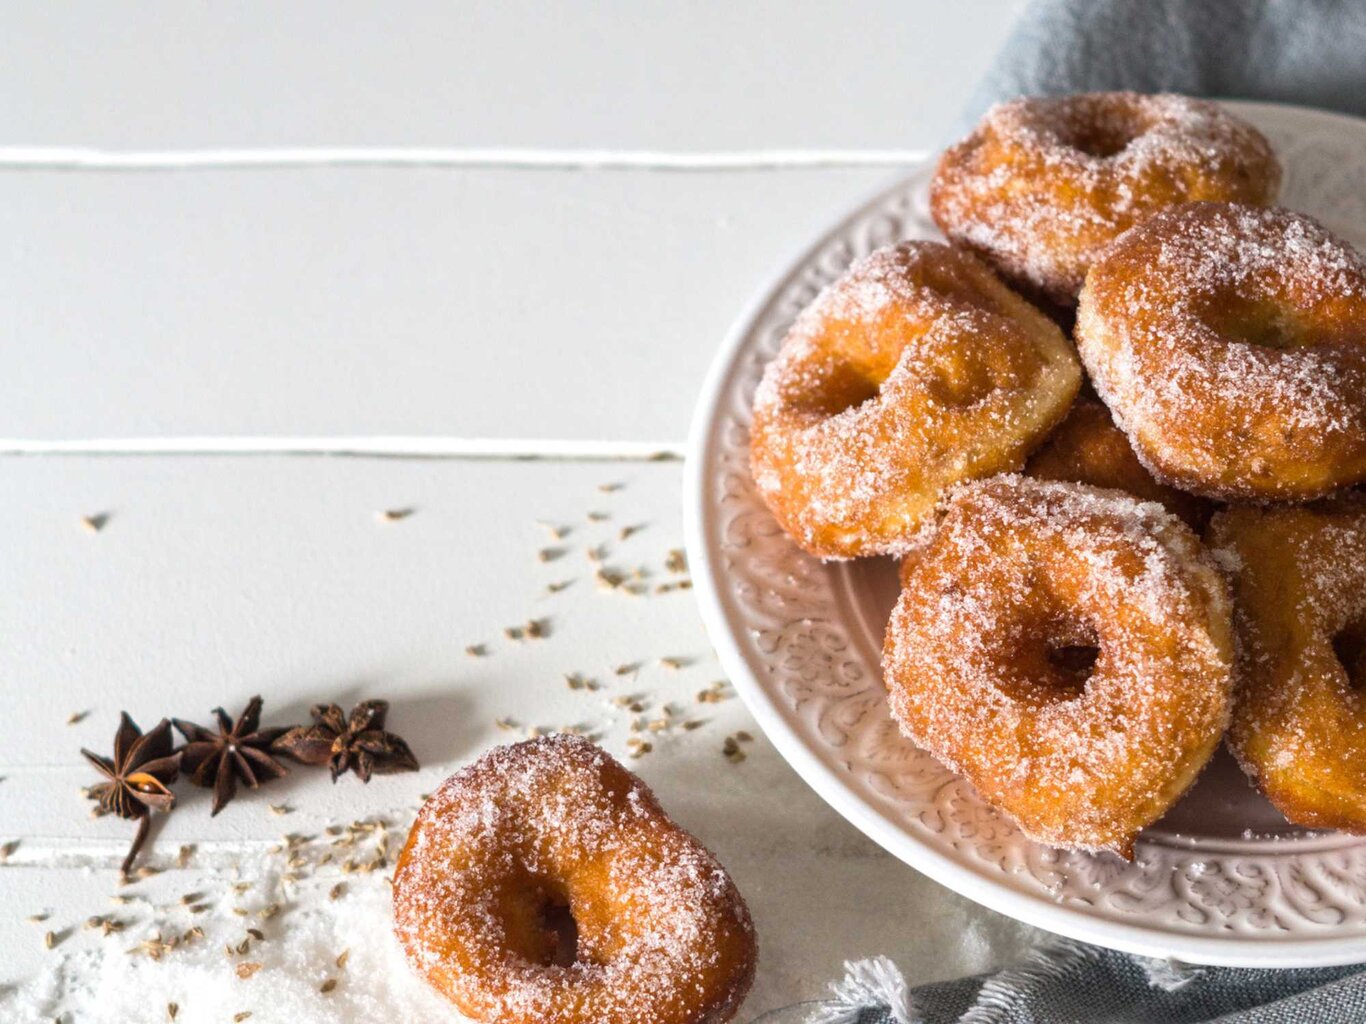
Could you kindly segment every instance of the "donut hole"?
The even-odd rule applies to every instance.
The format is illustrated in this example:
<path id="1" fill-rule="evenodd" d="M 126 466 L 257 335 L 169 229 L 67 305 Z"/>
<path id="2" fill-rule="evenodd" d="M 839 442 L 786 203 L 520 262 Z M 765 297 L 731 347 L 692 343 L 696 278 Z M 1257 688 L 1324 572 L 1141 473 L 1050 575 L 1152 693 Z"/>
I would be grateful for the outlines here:
<path id="1" fill-rule="evenodd" d="M 1069 684 L 1078 690 L 1084 689 L 1085 683 L 1093 673 L 1100 653 L 1099 645 L 1093 643 L 1083 644 L 1079 643 L 1049 646 L 1045 655 L 1051 666 L 1067 680 Z"/>
<path id="2" fill-rule="evenodd" d="M 570 966 L 578 960 L 578 926 L 568 900 L 556 894 L 547 894 L 540 911 L 541 922 L 546 933 L 551 938 L 550 953 L 543 966 Z"/>
<path id="3" fill-rule="evenodd" d="M 1003 681 L 1003 688 L 1014 698 L 1042 706 L 1071 702 L 1084 696 L 1089 681 L 1097 669 L 1102 652 L 1098 635 L 1091 624 L 1083 620 L 1067 618 L 1051 618 L 1026 626 L 1018 637 L 1013 651 L 1008 652 L 1009 673 Z"/>
<path id="4" fill-rule="evenodd" d="M 797 394 L 792 396 L 796 403 L 822 418 L 832 417 L 859 406 L 879 395 L 880 385 L 860 369 L 847 362 L 835 362 L 823 368 L 817 379 L 812 381 Z"/>
<path id="5" fill-rule="evenodd" d="M 1222 337 L 1233 342 L 1285 352 L 1315 344 L 1314 336 L 1293 310 L 1269 297 L 1252 297 L 1234 294 L 1224 294 L 1211 297 L 1205 302 L 1202 317 L 1206 324 Z"/>
<path id="6" fill-rule="evenodd" d="M 1146 127 L 1139 117 L 1113 111 L 1084 110 L 1078 112 L 1079 116 L 1070 119 L 1060 130 L 1061 143 L 1087 157 L 1098 160 L 1106 160 L 1123 153 L 1134 141 L 1145 133 Z"/>
<path id="7" fill-rule="evenodd" d="M 1361 617 L 1350 622 L 1332 638 L 1332 646 L 1334 653 L 1344 669 L 1350 687 L 1356 692 L 1366 692 L 1366 617 Z"/>

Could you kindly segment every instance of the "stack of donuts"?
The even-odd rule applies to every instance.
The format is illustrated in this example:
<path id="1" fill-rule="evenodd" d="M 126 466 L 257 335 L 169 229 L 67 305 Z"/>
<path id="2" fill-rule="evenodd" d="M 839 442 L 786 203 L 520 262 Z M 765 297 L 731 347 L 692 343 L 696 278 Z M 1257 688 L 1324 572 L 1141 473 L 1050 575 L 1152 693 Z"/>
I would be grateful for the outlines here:
<path id="1" fill-rule="evenodd" d="M 1282 170 L 1266 138 L 1218 105 L 1181 96 L 1099 93 L 1006 102 L 942 156 L 930 188 L 930 210 L 948 242 L 909 241 L 871 253 L 823 291 L 795 321 L 755 394 L 750 457 L 758 493 L 799 547 L 824 559 L 900 557 L 902 591 L 887 628 L 883 668 L 892 711 L 905 735 L 969 781 L 1032 838 L 1054 846 L 1132 855 L 1136 837 L 1188 789 L 1223 738 L 1254 782 L 1292 824 L 1366 833 L 1366 500 L 1353 490 L 1366 479 L 1366 261 L 1348 244 L 1306 216 L 1275 206 Z"/>

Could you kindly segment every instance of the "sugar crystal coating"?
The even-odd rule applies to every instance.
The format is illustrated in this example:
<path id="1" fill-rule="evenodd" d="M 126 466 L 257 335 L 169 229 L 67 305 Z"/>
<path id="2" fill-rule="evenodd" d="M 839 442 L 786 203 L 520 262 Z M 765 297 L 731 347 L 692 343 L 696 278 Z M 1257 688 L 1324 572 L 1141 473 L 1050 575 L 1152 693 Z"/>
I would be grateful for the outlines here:
<path id="1" fill-rule="evenodd" d="M 1195 536 L 1162 506 L 1115 491 L 1007 475 L 963 485 L 952 493 L 934 539 L 905 567 L 903 591 L 888 626 L 883 665 L 893 713 L 908 737 L 968 779 L 985 799 L 1013 817 L 1029 837 L 1051 845 L 1130 854 L 1134 837 L 1183 793 L 1215 750 L 1228 722 L 1234 654 L 1225 582 Z"/>
<path id="2" fill-rule="evenodd" d="M 718 1024 L 733 1017 L 753 978 L 755 937 L 745 904 L 726 873 L 706 848 L 668 819 L 647 787 L 602 750 L 581 738 L 554 736 L 494 749 L 444 783 L 421 810 L 400 860 L 394 891 L 396 932 L 414 967 L 470 1017 L 502 1024 Z M 558 906 L 572 917 L 577 932 L 575 948 L 564 957 L 559 935 L 547 922 Z"/>

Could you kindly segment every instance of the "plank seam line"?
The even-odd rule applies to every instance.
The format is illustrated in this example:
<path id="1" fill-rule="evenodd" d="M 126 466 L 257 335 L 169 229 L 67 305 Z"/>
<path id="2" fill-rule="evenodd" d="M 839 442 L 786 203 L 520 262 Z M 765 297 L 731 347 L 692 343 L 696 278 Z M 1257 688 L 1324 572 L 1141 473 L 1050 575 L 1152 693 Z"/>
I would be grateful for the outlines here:
<path id="1" fill-rule="evenodd" d="M 56 440 L 0 439 L 0 455 L 67 455 L 71 456 L 126 455 L 160 456 L 175 455 L 270 455 L 457 459 L 592 460 L 676 461 L 684 456 L 685 443 L 669 441 L 617 442 L 544 439 L 467 439 L 436 437 L 382 436 L 360 437 L 241 437 L 189 436 L 161 438 L 112 438 Z"/>
<path id="2" fill-rule="evenodd" d="M 85 172 L 114 171 L 124 172 L 362 168 L 561 170 L 728 171 L 902 166 L 924 160 L 929 152 L 922 149 L 776 149 L 690 152 L 657 150 L 547 149 L 492 147 L 283 147 L 117 150 L 87 147 L 10 145 L 0 147 L 0 170 Z"/>

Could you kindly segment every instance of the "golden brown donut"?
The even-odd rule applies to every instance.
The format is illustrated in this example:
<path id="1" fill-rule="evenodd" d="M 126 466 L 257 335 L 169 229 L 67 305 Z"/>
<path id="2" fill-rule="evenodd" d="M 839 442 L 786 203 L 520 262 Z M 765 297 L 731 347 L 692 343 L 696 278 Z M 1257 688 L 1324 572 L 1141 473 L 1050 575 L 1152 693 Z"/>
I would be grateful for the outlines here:
<path id="1" fill-rule="evenodd" d="M 1354 496 L 1316 505 L 1291 508 L 1231 508 L 1216 515 L 1211 527 L 1211 542 L 1229 566 L 1233 578 L 1240 652 L 1239 685 L 1229 738 L 1232 751 L 1250 777 L 1291 823 L 1366 833 L 1366 635 L 1366 500 Z"/>
<path id="2" fill-rule="evenodd" d="M 874 252 L 825 289 L 794 323 L 756 391 L 751 432 L 751 469 L 759 493 L 784 529 L 809 553 L 830 559 L 902 552 L 950 483 L 1021 466 L 1026 455 L 1064 415 L 1080 383 L 1080 368 L 1071 346 L 1052 322 L 1003 285 L 977 257 L 938 242 L 906 242 Z"/>
<path id="3" fill-rule="evenodd" d="M 1145 464 L 1162 482 L 1217 499 L 1305 500 L 1366 479 L 1366 264 L 1352 248 L 1309 218 L 1286 210 L 1199 202 L 1165 210 L 1122 236 L 1091 269 L 1079 306 L 1076 339 L 1093 384 Z"/>
<path id="4" fill-rule="evenodd" d="M 1028 837 L 1049 845 L 1132 856 L 1133 840 L 1186 790 L 1214 751 L 1227 726 L 1233 681 L 1233 643 L 1225 581 L 1193 532 L 1161 506 L 1115 491 L 1006 475 L 955 488 L 933 539 L 908 565 L 905 586 L 887 628 L 883 665 L 892 711 L 906 736 L 968 780 L 984 799 L 1014 819 Z"/>
<path id="5" fill-rule="evenodd" d="M 1042 479 L 1083 483 L 1098 487 L 1125 491 L 1141 499 L 1159 502 L 1199 533 L 1208 522 L 1213 509 L 1210 502 L 1158 482 L 1137 458 L 1126 436 L 1116 425 L 1102 402 L 1088 394 L 1082 394 L 1074 403 L 1067 417 L 1026 464 L 1025 474 Z"/>
<path id="6" fill-rule="evenodd" d="M 931 214 L 947 238 L 984 254 L 1008 279 L 1044 293 L 1054 301 L 1071 305 L 1090 265 L 1115 237 L 1161 208 L 1191 200 L 1225 200 L 1267 205 L 1276 199 L 1281 170 L 1268 141 L 1250 125 L 1211 102 L 1174 95 L 1112 92 L 1020 99 L 995 106 L 968 137 L 944 152 L 930 187 Z"/>
<path id="7" fill-rule="evenodd" d="M 492 750 L 445 782 L 422 808 L 400 857 L 394 884 L 395 930 L 412 966 L 466 1015 L 488 1024 L 718 1024 L 734 1017 L 753 979 L 757 945 L 747 907 L 723 868 L 699 842 L 668 818 L 649 789 L 605 752 L 581 738 L 552 736 Z"/>

